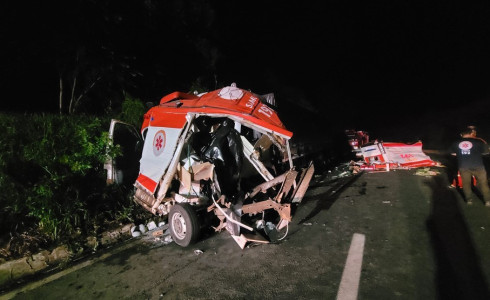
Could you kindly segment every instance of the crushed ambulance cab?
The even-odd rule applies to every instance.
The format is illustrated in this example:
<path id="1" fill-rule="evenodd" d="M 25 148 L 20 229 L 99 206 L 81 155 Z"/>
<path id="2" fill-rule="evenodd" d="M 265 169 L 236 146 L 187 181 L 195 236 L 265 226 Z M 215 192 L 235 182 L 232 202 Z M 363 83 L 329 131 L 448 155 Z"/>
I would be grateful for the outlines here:
<path id="1" fill-rule="evenodd" d="M 134 183 L 134 201 L 156 216 L 167 216 L 171 237 L 176 244 L 185 247 L 198 240 L 204 228 L 211 228 L 217 231 L 227 230 L 242 249 L 248 241 L 263 243 L 280 240 L 285 237 L 295 206 L 301 202 L 314 172 L 314 167 L 312 163 L 298 170 L 293 164 L 289 143 L 293 133 L 286 129 L 275 111 L 270 105 L 271 94 L 262 96 L 232 85 L 218 90 L 198 95 L 176 92 L 163 97 L 158 105 L 153 107 L 145 114 L 139 137 L 123 123 L 113 119 L 110 135 L 117 144 L 115 131 L 125 131 L 134 144 L 142 146 L 140 150 L 130 147 L 130 154 L 140 153 L 138 174 Z M 122 182 L 129 176 L 113 161 L 106 164 L 109 182 Z"/>

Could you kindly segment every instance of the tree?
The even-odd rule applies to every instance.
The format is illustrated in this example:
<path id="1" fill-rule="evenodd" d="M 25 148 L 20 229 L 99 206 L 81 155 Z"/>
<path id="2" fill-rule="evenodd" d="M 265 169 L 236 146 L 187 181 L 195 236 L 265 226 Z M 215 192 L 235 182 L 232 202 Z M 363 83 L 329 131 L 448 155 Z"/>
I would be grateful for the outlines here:
<path id="1" fill-rule="evenodd" d="M 133 0 L 122 1 L 112 0 L 74 0 L 34 4 L 13 3 L 5 6 L 6 15 L 1 21 L 6 26 L 1 26 L 6 34 L 2 49 L 9 61 L 5 70 L 11 80 L 4 88 L 16 93 L 16 101 L 23 97 L 27 101 L 18 101 L 18 107 L 28 107 L 58 112 L 64 114 L 118 111 L 124 98 L 123 90 L 145 101 L 154 101 L 173 90 L 188 90 L 192 82 L 200 81 L 203 86 L 215 87 L 215 65 L 220 55 L 213 40 L 214 7 L 206 1 L 185 2 L 180 0 L 158 1 L 149 0 L 145 1 Z"/>

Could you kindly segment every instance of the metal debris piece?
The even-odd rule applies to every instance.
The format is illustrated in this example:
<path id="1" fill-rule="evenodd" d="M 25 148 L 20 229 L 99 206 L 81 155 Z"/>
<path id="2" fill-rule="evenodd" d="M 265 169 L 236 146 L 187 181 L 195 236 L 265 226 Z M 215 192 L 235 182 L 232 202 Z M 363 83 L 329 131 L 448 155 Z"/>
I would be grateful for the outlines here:
<path id="1" fill-rule="evenodd" d="M 302 200 L 305 194 L 311 180 L 312 176 L 314 172 L 314 166 L 312 162 L 310 162 L 310 164 L 308 168 L 304 170 L 300 178 L 299 184 L 296 188 L 293 193 L 293 196 L 292 203 L 300 203 Z"/>
<path id="2" fill-rule="evenodd" d="M 263 201 L 245 205 L 242 206 L 242 210 L 244 214 L 249 214 L 254 215 L 268 209 L 273 208 L 278 212 L 281 218 L 286 220 L 291 221 L 291 215 L 290 204 L 280 204 L 270 199 Z"/>
<path id="3" fill-rule="evenodd" d="M 269 241 L 259 235 L 249 234 L 243 234 L 243 233 L 239 235 L 241 236 L 232 235 L 233 239 L 234 239 L 241 249 L 244 249 L 246 244 L 249 242 L 259 243 L 261 244 L 265 244 L 269 243 Z"/>
<path id="4" fill-rule="evenodd" d="M 163 236 L 164 232 L 164 230 L 162 229 L 158 229 L 152 232 L 152 236 L 156 237 L 161 236 Z"/>

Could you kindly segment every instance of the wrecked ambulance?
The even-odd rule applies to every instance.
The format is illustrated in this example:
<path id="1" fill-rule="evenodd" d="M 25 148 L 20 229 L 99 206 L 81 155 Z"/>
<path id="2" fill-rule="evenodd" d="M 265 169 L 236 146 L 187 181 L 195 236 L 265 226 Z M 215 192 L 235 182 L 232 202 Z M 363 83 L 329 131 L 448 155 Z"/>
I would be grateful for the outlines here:
<path id="1" fill-rule="evenodd" d="M 272 94 L 262 96 L 232 85 L 218 90 L 197 95 L 175 92 L 163 97 L 158 105 L 153 107 L 145 114 L 141 130 L 141 139 L 132 129 L 128 129 L 134 141 L 130 143 L 143 145 L 139 162 L 139 173 L 134 184 L 134 201 L 156 216 L 167 216 L 171 237 L 176 244 L 185 247 L 196 241 L 204 228 L 210 228 L 217 232 L 226 229 L 242 249 L 248 241 L 263 242 L 277 241 L 285 237 L 295 206 L 301 202 L 314 172 L 313 162 L 298 170 L 293 164 L 289 143 L 292 133 L 286 129 L 275 111 L 267 104 Z M 106 164 L 109 182 L 121 182 L 125 180 L 116 160 Z M 112 120 L 110 134 L 117 145 L 117 128 L 128 127 L 124 123 Z M 134 156 L 139 152 L 133 147 L 128 147 Z M 127 139 L 119 138 L 120 142 Z"/>
<path id="2" fill-rule="evenodd" d="M 414 143 L 388 142 L 379 141 L 376 139 L 370 142 L 368 133 L 365 131 L 345 130 L 348 142 L 356 156 L 361 157 L 362 161 L 355 163 L 361 169 L 366 171 L 387 170 L 401 168 L 414 168 L 423 167 L 438 166 L 441 164 L 432 160 L 423 150 L 422 140 Z"/>

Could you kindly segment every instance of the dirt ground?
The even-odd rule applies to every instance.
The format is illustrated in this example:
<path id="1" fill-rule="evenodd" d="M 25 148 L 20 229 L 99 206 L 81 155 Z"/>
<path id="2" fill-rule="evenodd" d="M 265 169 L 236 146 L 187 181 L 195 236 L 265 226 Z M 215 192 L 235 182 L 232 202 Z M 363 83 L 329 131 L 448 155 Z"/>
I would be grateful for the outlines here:
<path id="1" fill-rule="evenodd" d="M 77 263 L 84 268 L 73 266 L 64 270 L 64 275 L 55 279 L 43 278 L 41 284 L 21 287 L 2 296 L 7 299 L 260 299 L 336 299 L 353 234 L 363 234 L 365 238 L 358 299 L 489 299 L 490 259 L 490 210 L 481 203 L 466 206 L 457 190 L 450 187 L 445 168 L 433 168 L 440 175 L 430 176 L 416 176 L 416 169 L 364 174 L 354 177 L 331 179 L 317 176 L 302 203 L 296 210 L 286 238 L 275 244 L 250 244 L 242 251 L 227 232 L 212 235 L 187 248 L 182 248 L 174 243 L 164 244 L 145 239 L 133 240 L 98 260 Z"/>

